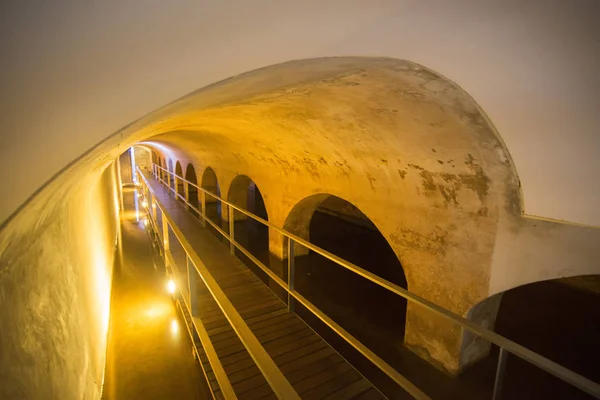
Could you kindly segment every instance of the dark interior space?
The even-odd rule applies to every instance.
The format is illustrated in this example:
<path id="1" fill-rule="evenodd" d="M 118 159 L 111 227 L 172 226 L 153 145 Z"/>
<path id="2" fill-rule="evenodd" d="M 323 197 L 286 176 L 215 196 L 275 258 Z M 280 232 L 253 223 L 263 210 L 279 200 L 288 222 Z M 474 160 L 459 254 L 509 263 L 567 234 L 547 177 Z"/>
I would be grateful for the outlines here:
<path id="1" fill-rule="evenodd" d="M 179 161 L 177 161 L 176 166 L 175 172 L 176 176 L 175 178 L 176 190 L 178 195 L 177 197 L 178 201 L 183 202 L 184 202 L 185 196 L 184 182 L 181 178 L 183 177 L 183 172 L 182 167 Z"/>
<path id="2" fill-rule="evenodd" d="M 296 287 L 299 292 L 362 342 L 373 349 L 376 353 L 385 358 L 397 353 L 403 343 L 406 311 L 406 300 L 400 297 L 310 250 L 308 255 L 297 257 L 296 264 Z M 364 214 L 350 204 L 340 199 L 336 202 L 324 201 L 316 210 L 310 222 L 309 238 L 310 242 L 350 262 L 402 287 L 407 288 L 406 279 L 400 261 L 383 236 Z M 351 213 L 341 213 L 351 209 Z"/>
<path id="3" fill-rule="evenodd" d="M 186 170 L 185 179 L 194 185 L 188 184 L 188 200 L 190 204 L 198 210 L 200 210 L 197 185 L 198 185 L 197 178 L 194 166 L 191 163 L 187 165 Z M 199 217 L 198 213 L 194 208 L 189 208 L 190 211 L 194 216 Z"/>
<path id="4" fill-rule="evenodd" d="M 221 214 L 221 202 L 209 194 L 205 193 L 204 196 L 205 200 L 206 214 L 208 218 L 216 224 L 220 226 L 222 225 Z M 201 188 L 219 197 L 221 196 L 220 187 L 217 179 L 216 174 L 212 168 L 208 167 L 205 170 L 202 176 Z M 211 227 L 209 229 L 213 230 L 216 235 L 220 236 L 220 234 Z M 210 227 L 210 224 L 206 225 Z"/>
<path id="5" fill-rule="evenodd" d="M 175 190 L 176 189 L 174 177 L 173 177 L 172 173 L 175 173 L 173 165 L 173 162 L 170 158 L 168 161 L 168 170 L 171 174 L 168 175 L 168 178 L 170 178 L 170 185 L 171 189 Z"/>
<path id="6" fill-rule="evenodd" d="M 435 368 L 402 345 L 405 324 L 406 300 L 380 287 L 311 251 L 308 255 L 296 257 L 296 289 L 344 328 L 430 395 L 442 399 L 468 399 L 491 398 L 498 356 L 498 347 L 492 346 L 490 356 L 468 369 L 457 379 Z M 598 359 L 598 347 L 593 343 L 600 335 L 599 328 L 600 296 L 554 282 L 542 282 L 531 286 L 516 289 L 504 294 L 496 326 L 499 333 L 592 379 L 598 379 L 598 369 L 594 370 L 593 361 Z M 324 207 L 317 208 L 310 222 L 310 242 L 403 287 L 408 287 L 401 264 L 385 239 L 365 217 L 358 219 L 356 212 L 352 216 L 337 213 L 326 202 Z M 591 397 L 515 356 L 509 355 L 503 389 L 503 398 L 518 399 L 590 399 Z M 311 313 L 299 305 L 297 312 L 322 336 L 366 376 L 386 391 L 390 398 L 410 398 L 366 359 Z M 287 278 L 287 264 L 275 259 L 268 251 L 268 229 L 254 220 L 236 221 L 236 239 L 256 257 L 281 276 Z M 266 219 L 264 214 L 260 214 L 264 205 L 260 192 L 248 189 L 248 210 Z M 246 257 L 238 251 L 236 255 L 267 283 L 269 279 Z M 283 292 L 273 282 L 269 286 L 284 299 Z"/>
<path id="7" fill-rule="evenodd" d="M 311 251 L 306 255 L 296 257 L 296 289 L 304 296 L 393 367 L 432 397 L 442 399 L 470 399 L 491 398 L 499 349 L 493 345 L 489 356 L 466 370 L 458 377 L 453 377 L 437 369 L 402 345 L 405 326 L 406 300 L 385 290 L 316 253 Z M 593 380 L 600 378 L 594 362 L 600 355 L 595 341 L 600 335 L 600 296 L 596 292 L 557 282 L 549 281 L 523 286 L 504 293 L 495 328 L 498 333 Z M 316 209 L 310 221 L 309 234 L 310 242 L 405 288 L 407 284 L 401 263 L 385 239 L 367 217 L 349 203 L 336 198 L 324 202 Z M 509 353 L 502 392 L 503 399 L 590 399 L 593 398 L 523 360 Z M 411 398 L 361 354 L 302 306 L 297 306 L 296 312 L 339 352 L 392 399 Z M 287 280 L 287 261 L 281 262 L 269 252 L 268 228 L 251 218 L 235 221 L 235 239 L 251 254 L 281 277 Z M 248 179 L 245 189 L 245 209 L 268 221 L 264 199 L 255 183 Z M 235 254 L 282 299 L 287 300 L 285 292 L 240 251 Z M 221 202 L 213 201 L 205 204 L 208 217 L 228 232 L 229 224 L 221 219 Z M 221 195 L 216 176 L 207 187 Z M 220 233 L 211 228 L 215 235 L 227 243 Z"/>
<path id="8" fill-rule="evenodd" d="M 266 266 L 270 266 L 269 242 L 268 231 L 268 227 L 252 218 L 248 217 L 234 222 L 234 236 L 236 241 L 262 263 Z M 237 190 L 241 190 L 246 192 L 245 207 L 249 212 L 267 221 L 268 221 L 268 216 L 262 195 L 259 189 L 253 181 L 245 178 L 243 188 L 237 188 Z M 269 278 L 254 262 L 240 251 L 236 248 L 236 256 L 242 260 L 256 275 L 266 283 L 269 283 Z M 235 211 L 236 216 L 239 218 L 240 213 Z M 238 205 L 243 206 L 243 204 Z"/>
<path id="9" fill-rule="evenodd" d="M 496 321 L 495 331 L 500 334 L 561 365 L 594 381 L 600 381 L 600 371 L 597 362 L 600 357 L 600 347 L 597 342 L 600 337 L 600 286 L 596 280 L 595 291 L 568 284 L 577 277 L 565 280 L 543 281 L 515 288 L 504 293 Z M 540 398 L 563 399 L 590 399 L 591 397 L 515 356 L 510 356 L 507 363 L 504 390 L 515 398 L 529 399 Z M 492 349 L 492 357 L 497 357 L 498 349 Z"/>

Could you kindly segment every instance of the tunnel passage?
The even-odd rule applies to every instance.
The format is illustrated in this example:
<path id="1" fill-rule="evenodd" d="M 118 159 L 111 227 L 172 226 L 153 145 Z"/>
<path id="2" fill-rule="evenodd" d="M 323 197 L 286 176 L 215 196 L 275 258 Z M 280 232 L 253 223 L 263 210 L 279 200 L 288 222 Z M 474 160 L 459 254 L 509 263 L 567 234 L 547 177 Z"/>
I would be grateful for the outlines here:
<path id="1" fill-rule="evenodd" d="M 235 234 L 235 239 L 256 258 L 264 264 L 269 266 L 269 244 L 268 227 L 257 221 L 235 210 L 233 217 Z M 233 204 L 238 206 L 263 219 L 268 221 L 268 215 L 262 194 L 254 181 L 245 175 L 240 175 L 233 180 L 229 188 L 227 200 Z M 238 250 L 236 254 L 253 272 L 266 282 L 268 281 L 266 275 L 247 257 Z"/>
<path id="2" fill-rule="evenodd" d="M 181 177 L 183 177 L 183 173 L 181 164 L 178 160 L 176 163 L 175 174 L 176 175 L 174 179 L 175 181 L 175 187 L 178 195 L 178 200 L 182 202 L 184 202 L 185 196 L 185 190 L 184 183 Z"/>
<path id="3" fill-rule="evenodd" d="M 94 171 L 111 157 L 117 157 L 125 146 L 150 140 L 187 151 L 205 165 L 212 165 L 220 171 L 252 174 L 256 170 L 264 171 L 261 187 L 271 205 L 294 203 L 307 195 L 328 188 L 358 205 L 387 237 L 399 254 L 409 277 L 412 291 L 451 310 L 461 313 L 489 294 L 490 275 L 494 268 L 491 261 L 498 235 L 507 227 L 499 222 L 521 221 L 519 181 L 508 151 L 478 105 L 463 91 L 434 73 L 405 61 L 363 58 L 333 58 L 317 60 L 302 60 L 241 75 L 175 102 L 168 110 L 157 112 L 115 134 L 75 163 L 72 169 L 62 174 L 21 212 L 28 216 L 26 229 L 13 223 L 1 232 L 3 238 L 21 238 L 20 233 L 39 229 L 34 223 L 50 203 L 47 193 L 59 193 L 60 201 L 64 200 L 68 183 L 82 192 L 89 190 L 89 171 Z M 408 344 L 412 329 L 413 343 L 451 371 L 458 371 L 463 365 L 458 362 L 463 344 L 456 333 L 416 312 L 412 320 L 409 315 L 405 338 Z M 14 270 L 48 266 L 48 245 L 43 243 L 27 249 L 28 256 L 18 258 Z M 87 232 L 85 227 L 65 226 L 58 237 L 76 236 L 69 233 Z M 211 126 L 211 132 L 194 132 L 187 135 L 180 130 L 190 126 Z M 532 267 L 547 276 L 556 276 L 541 263 Z M 27 364 L 28 355 L 23 352 L 16 357 L 19 368 Z M 278 216 L 275 208 L 269 217 L 280 226 L 286 215 Z M 439 246 L 437 241 L 426 239 L 439 233 L 449 246 Z M 66 217 L 57 211 L 49 222 L 58 221 L 63 227 Z M 565 237 L 564 253 L 572 253 L 572 237 Z M 404 230 L 412 233 L 411 246 L 401 241 Z M 539 253 L 556 243 L 540 239 Z M 26 300 L 17 309 L 30 310 L 33 300 Z M 85 212 L 69 212 L 69 218 L 76 219 Z M 85 332 L 73 330 L 68 334 L 85 336 Z M 67 252 L 63 246 L 57 246 L 59 256 Z M 282 185 L 282 182 L 300 182 L 304 185 Z M 36 365 L 32 370 L 44 371 L 46 366 Z M 520 271 L 506 271 L 516 279 Z M 80 258 L 72 263 L 86 268 Z M 7 302 L 20 299 L 16 295 L 7 298 Z M 45 254 L 39 263 L 34 254 Z M 57 265 L 66 265 L 57 255 Z M 588 256 L 591 265 L 596 258 Z"/>
<path id="4" fill-rule="evenodd" d="M 219 197 L 221 196 L 220 188 L 215 171 L 211 167 L 207 167 L 204 171 L 202 176 L 201 187 L 209 192 L 214 194 Z M 214 197 L 207 194 L 205 194 L 204 198 L 207 217 L 218 225 L 221 225 L 221 202 Z"/>
<path id="5" fill-rule="evenodd" d="M 185 180 L 193 184 L 186 184 L 187 188 L 187 199 L 190 204 L 194 207 L 199 210 L 200 208 L 198 194 L 198 189 L 193 185 L 198 185 L 195 169 L 193 165 L 190 163 L 186 166 Z M 190 211 L 194 216 L 199 217 L 198 212 L 192 208 L 189 208 Z"/>
<path id="6" fill-rule="evenodd" d="M 406 317 L 406 300 L 380 287 L 318 254 L 296 245 L 296 289 L 339 324 L 385 359 L 397 355 L 403 343 Z M 403 268 L 398 258 L 387 241 L 368 217 L 352 204 L 336 196 L 320 194 L 305 199 L 295 206 L 286 222 L 285 227 L 292 232 L 318 246 L 350 262 L 402 287 L 407 289 L 407 283 Z"/>

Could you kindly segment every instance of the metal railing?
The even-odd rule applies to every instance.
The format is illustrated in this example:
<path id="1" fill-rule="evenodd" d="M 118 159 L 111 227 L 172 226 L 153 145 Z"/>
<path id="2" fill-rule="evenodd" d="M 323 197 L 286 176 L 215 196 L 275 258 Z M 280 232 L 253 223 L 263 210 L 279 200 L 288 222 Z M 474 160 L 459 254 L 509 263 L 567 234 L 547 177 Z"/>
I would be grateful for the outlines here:
<path id="1" fill-rule="evenodd" d="M 152 226 L 158 232 L 162 242 L 166 265 L 171 267 L 171 271 L 177 282 L 186 284 L 185 290 L 179 289 L 185 305 L 191 317 L 222 394 L 225 399 L 237 399 L 236 395 L 201 319 L 197 318 L 197 300 L 195 286 L 196 273 L 201 278 L 231 326 L 278 398 L 283 399 L 301 399 L 231 303 L 175 223 L 165 208 L 156 198 L 156 194 L 151 187 L 143 173 L 138 169 L 139 180 L 144 184 L 143 189 L 144 195 L 148 200 L 148 212 Z M 170 231 L 186 253 L 186 271 L 182 278 L 177 263 L 170 252 Z M 162 230 L 158 226 L 156 209 L 161 210 Z"/>
<path id="2" fill-rule="evenodd" d="M 512 354 L 588 394 L 600 400 L 600 384 L 593 381 L 566 368 L 561 365 L 459 315 L 452 312 L 362 268 L 347 261 L 261 218 L 207 190 L 160 166 L 153 164 L 152 175 L 161 182 L 190 208 L 200 215 L 200 221 L 204 227 L 207 222 L 229 241 L 231 255 L 236 248 L 252 261 L 277 284 L 287 292 L 289 310 L 293 312 L 295 300 L 301 304 L 364 356 L 412 396 L 417 399 L 429 399 L 429 397 L 402 375 L 314 305 L 294 289 L 295 274 L 294 243 L 303 246 L 383 288 L 404 298 L 408 301 L 447 319 L 479 337 L 499 347 L 499 354 L 492 398 L 496 400 L 500 399 L 506 361 L 508 353 Z M 234 223 L 234 215 L 236 211 L 259 222 L 282 235 L 288 240 L 288 283 L 283 280 L 255 257 L 235 240 Z M 206 215 L 206 199 L 207 195 L 227 206 L 229 223 L 229 234 L 222 229 Z M 200 196 L 199 200 L 201 209 L 188 201 L 185 196 L 177 192 L 178 184 L 170 186 L 173 178 L 197 189 Z M 166 174 L 167 180 L 163 179 L 159 170 Z"/>

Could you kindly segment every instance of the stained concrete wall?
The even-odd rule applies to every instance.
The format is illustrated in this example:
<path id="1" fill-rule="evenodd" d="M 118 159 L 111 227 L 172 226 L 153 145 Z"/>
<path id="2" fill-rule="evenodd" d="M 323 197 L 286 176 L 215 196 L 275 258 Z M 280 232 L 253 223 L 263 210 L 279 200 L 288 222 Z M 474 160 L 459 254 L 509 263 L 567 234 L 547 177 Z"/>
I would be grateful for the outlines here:
<path id="1" fill-rule="evenodd" d="M 115 164 L 105 164 L 91 169 L 69 170 L 49 185 L 0 231 L 0 379 L 0 399 L 98 399 L 101 388 L 104 368 L 112 269 L 118 223 L 117 218 L 118 203 Z"/>
<path id="2" fill-rule="evenodd" d="M 242 175 L 248 176 L 261 189 L 271 222 L 302 235 L 307 235 L 310 216 L 320 202 L 301 203 L 304 198 L 332 194 L 349 201 L 371 220 L 391 245 L 405 269 L 409 290 L 454 311 L 489 325 L 495 310 L 484 307 L 476 313 L 468 313 L 472 308 L 490 296 L 490 281 L 494 272 L 493 257 L 508 227 L 522 224 L 522 201 L 518 176 L 510 155 L 498 133 L 474 100 L 449 80 L 416 64 L 397 60 L 348 58 L 299 61 L 248 74 L 228 82 L 235 91 L 247 93 L 250 99 L 235 103 L 225 100 L 220 107 L 194 112 L 192 98 L 186 104 L 188 112 L 152 127 L 154 132 L 161 132 L 145 142 L 165 157 L 193 163 L 201 174 L 208 166 L 216 171 L 222 193 L 230 193 L 232 183 Z M 424 358 L 451 372 L 456 372 L 485 355 L 487 350 L 467 339 L 459 327 L 411 304 L 408 310 L 405 343 Z M 270 233 L 270 249 L 276 256 L 285 257 L 284 239 L 274 231 Z M 243 85 L 262 74 L 271 74 L 273 81 L 261 82 L 265 92 L 256 93 L 257 85 Z M 314 74 L 307 80 L 297 72 L 309 70 Z M 569 274 L 587 273 L 587 269 L 575 268 Z M 519 280 L 518 272 L 509 268 L 507 272 Z M 285 73 L 290 69 L 297 71 L 293 79 Z M 299 220 L 290 222 L 290 215 L 300 214 Z M 298 204 L 309 209 L 297 211 Z M 537 243 L 540 250 L 549 244 Z M 211 128 L 194 130 L 194 126 Z"/>
<path id="3" fill-rule="evenodd" d="M 597 72 L 600 3 L 594 0 L 474 0 L 423 2 L 411 0 L 268 0 L 215 2 L 179 0 L 172 2 L 145 0 L 122 2 L 80 2 L 33 0 L 5 0 L 0 3 L 0 37 L 5 38 L 0 74 L 3 86 L 0 96 L 1 130 L 0 169 L 14 171 L 3 176 L 3 183 L 11 188 L 0 203 L 0 222 L 6 219 L 27 197 L 68 163 L 112 133 L 193 90 L 254 69 L 296 59 L 350 55 L 385 56 L 415 61 L 448 76 L 476 98 L 497 126 L 517 163 L 524 189 L 525 209 L 528 214 L 600 226 L 600 166 L 598 134 L 600 127 L 600 76 Z"/>
<path id="4" fill-rule="evenodd" d="M 490 295 L 500 293 L 522 285 L 539 281 L 570 277 L 593 275 L 600 275 L 600 229 L 592 227 L 580 226 L 557 221 L 527 218 L 518 219 L 516 224 L 511 224 L 500 230 L 494 252 L 492 263 L 493 267 L 490 279 Z"/>
<path id="5" fill-rule="evenodd" d="M 369 218 L 388 241 L 402 262 L 410 290 L 463 315 L 475 304 L 487 297 L 492 255 L 499 221 L 521 216 L 518 176 L 509 155 L 495 130 L 473 100 L 452 82 L 416 64 L 396 60 L 356 58 L 303 61 L 273 68 L 271 72 L 281 83 L 287 68 L 302 70 L 312 64 L 315 77 L 256 95 L 238 104 L 227 103 L 217 109 L 189 112 L 168 122 L 169 127 L 153 126 L 164 132 L 145 142 L 163 156 L 186 163 L 192 161 L 200 172 L 209 166 L 216 171 L 222 192 L 231 199 L 242 174 L 254 181 L 263 195 L 270 221 L 280 226 L 285 226 L 291 211 L 305 198 L 321 193 L 333 194 L 350 202 Z M 410 306 L 408 314 L 405 342 L 427 359 L 434 360 L 450 371 L 460 370 L 461 330 Z M 271 231 L 270 246 L 272 253 L 285 258 L 283 237 Z M 183 124 L 213 127 L 207 132 L 178 129 L 180 117 Z M 298 222 L 307 228 L 294 233 L 308 232 L 309 218 Z"/>
<path id="6" fill-rule="evenodd" d="M 262 192 L 270 221 L 282 227 L 293 209 L 306 197 L 327 193 L 341 197 L 358 207 L 377 227 L 395 251 L 403 265 L 410 290 L 463 315 L 493 293 L 489 282 L 496 279 L 494 252 L 507 227 L 518 226 L 522 212 L 519 180 L 512 159 L 496 130 L 474 100 L 451 81 L 415 63 L 383 58 L 331 58 L 295 61 L 250 72 L 197 91 L 129 125 L 87 152 L 44 188 L 5 225 L 0 233 L 4 244 L 12 238 L 36 238 L 47 226 L 35 222 L 46 215 L 62 233 L 44 237 L 50 243 L 36 247 L 2 246 L 2 260 L 12 260 L 19 251 L 21 270 L 45 271 L 42 249 L 70 268 L 88 256 L 90 265 L 104 265 L 104 257 L 95 257 L 92 247 L 66 247 L 64 238 L 79 235 L 86 223 L 80 208 L 104 168 L 129 147 L 140 142 L 156 150 L 168 164 L 193 162 L 200 177 L 208 166 L 214 168 L 223 194 L 228 192 L 235 177 L 246 174 Z M 417 309 L 409 307 L 405 343 L 422 356 L 454 373 L 477 357 L 462 358 L 466 342 L 461 330 Z M 96 371 L 78 366 L 74 381 L 57 371 L 51 382 L 63 382 L 67 399 L 79 388 L 90 395 L 97 386 Z M 45 357 L 61 357 L 61 345 L 77 327 L 47 327 L 58 331 L 44 350 Z M 46 372 L 41 365 L 34 365 L 26 371 L 14 371 L 15 382 L 33 382 Z M 271 251 L 284 257 L 282 238 L 271 235 Z M 81 355 L 103 346 L 86 341 L 79 347 Z M 27 360 L 29 350 L 17 347 L 12 358 Z M 19 319 L 11 310 L 2 325 Z M 14 344 L 2 336 L 2 350 Z M 43 290 L 56 290 L 59 279 L 48 288 L 41 284 Z M 473 313 L 483 320 L 490 318 L 487 313 Z M 556 244 L 539 241 L 541 249 Z M 79 277 L 62 276 L 68 283 Z M 567 272 L 580 275 L 580 271 L 575 267 Z M 502 279 L 515 283 L 519 276 Z M 60 299 L 70 303 L 68 293 Z M 57 249 L 69 249 L 58 256 Z M 14 306 L 17 313 L 26 306 Z M 23 313 L 32 320 L 36 314 Z M 80 338 L 90 338 L 86 330 Z M 88 315 L 82 310 L 76 317 Z"/>

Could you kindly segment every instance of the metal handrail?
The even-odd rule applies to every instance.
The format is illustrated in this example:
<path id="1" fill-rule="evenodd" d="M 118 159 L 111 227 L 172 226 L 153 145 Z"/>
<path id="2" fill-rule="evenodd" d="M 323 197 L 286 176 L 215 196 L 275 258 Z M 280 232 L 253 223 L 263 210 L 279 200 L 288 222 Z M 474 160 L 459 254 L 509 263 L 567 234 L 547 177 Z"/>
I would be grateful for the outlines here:
<path id="1" fill-rule="evenodd" d="M 210 273 L 164 207 L 156 198 L 156 194 L 146 179 L 142 171 L 138 168 L 139 176 L 153 196 L 152 202 L 160 208 L 163 219 L 163 230 L 170 228 L 182 247 L 195 269 L 235 332 L 278 398 L 283 399 L 300 400 L 299 396 L 242 318 Z M 210 340 L 206 334 L 207 342 L 201 340 L 211 363 L 214 372 L 225 398 L 230 399 L 236 398 L 229 380 L 222 367 Z M 164 253 L 170 263 L 176 265 L 167 247 Z M 168 240 L 168 234 L 163 234 L 163 244 Z M 191 308 L 189 313 L 194 317 Z M 214 354 L 210 353 L 212 348 Z"/>
<path id="2" fill-rule="evenodd" d="M 217 380 L 220 389 L 225 399 L 229 399 L 233 400 L 238 398 L 237 397 L 227 376 L 214 347 L 202 323 L 193 315 L 191 301 L 187 300 L 185 295 L 182 292 L 181 298 L 190 315 L 203 348 Z M 177 265 L 172 256 L 171 251 L 165 251 L 165 256 L 173 267 Z M 178 268 L 171 268 L 172 273 L 176 276 L 176 279 L 179 283 L 183 281 L 179 274 Z M 191 336 L 192 342 L 194 342 L 192 334 Z M 199 353 L 197 351 L 198 357 L 200 357 Z M 205 372 L 205 377 L 207 377 Z"/>
<path id="3" fill-rule="evenodd" d="M 333 254 L 297 236 L 290 232 L 263 219 L 170 171 L 154 163 L 153 173 L 156 179 L 162 182 L 189 206 L 191 207 L 230 241 L 231 245 L 241 249 L 241 246 L 195 207 L 183 196 L 158 176 L 157 170 L 161 170 L 204 193 L 227 205 L 230 210 L 235 210 L 267 226 L 292 241 L 297 243 L 323 256 L 339 265 L 400 296 L 411 302 L 442 316 L 480 337 L 498 346 L 500 350 L 493 398 L 498 399 L 506 358 L 505 352 L 511 353 L 596 398 L 600 400 L 600 384 L 593 381 L 529 349 L 442 307 L 364 269 Z M 253 257 L 253 261 L 277 283 L 286 290 L 289 295 L 299 301 L 310 303 L 294 290 L 290 290 L 283 281 Z M 358 350 L 359 342 L 344 336 L 337 332 L 340 336 Z M 408 389 L 386 372 L 386 368 L 373 362 L 375 365 L 410 393 Z M 233 215 L 231 211 L 228 219 L 233 220 Z"/>
<path id="4" fill-rule="evenodd" d="M 238 399 L 236 395 L 212 344 L 208 335 L 203 325 L 192 313 L 192 307 L 182 292 L 180 297 L 184 304 L 183 307 L 179 301 L 177 303 L 182 310 L 184 306 L 190 314 L 192 322 L 196 329 L 201 343 L 212 369 L 222 394 L 224 398 L 233 400 Z M 164 248 L 164 242 L 163 233 L 154 218 L 154 207 L 160 207 L 161 213 L 165 210 L 153 199 L 149 202 L 147 219 L 152 226 L 153 231 L 157 234 L 161 242 L 166 263 L 176 267 L 176 263 L 170 251 Z M 200 355 L 196 346 L 195 341 L 189 327 L 186 322 L 186 327 L 190 336 L 193 346 L 200 362 Z M 179 274 L 178 268 L 170 268 L 175 277 L 176 281 L 181 282 L 182 280 Z M 201 368 L 208 383 L 208 376 L 204 367 L 201 362 Z M 152 191 L 144 177 L 140 174 L 146 185 L 148 191 Z M 211 387 L 211 392 L 215 400 L 214 392 Z"/>

